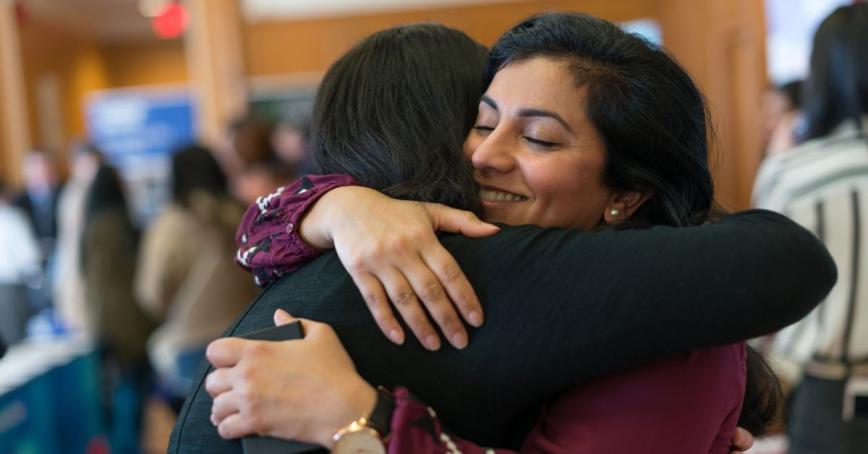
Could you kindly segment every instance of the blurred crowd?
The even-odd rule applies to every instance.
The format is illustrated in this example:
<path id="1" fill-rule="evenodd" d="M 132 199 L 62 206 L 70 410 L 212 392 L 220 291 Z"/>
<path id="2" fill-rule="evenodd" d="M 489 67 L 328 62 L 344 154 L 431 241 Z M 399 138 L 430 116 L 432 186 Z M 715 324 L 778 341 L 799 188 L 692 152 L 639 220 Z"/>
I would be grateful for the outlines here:
<path id="1" fill-rule="evenodd" d="M 24 191 L 17 192 L 0 184 L 0 288 L 0 339 L 8 346 L 26 338 L 70 335 L 91 337 L 100 347 L 103 409 L 112 444 L 120 452 L 136 452 L 142 428 L 155 453 L 164 450 L 168 434 L 204 354 L 205 346 L 220 334 L 258 292 L 249 276 L 234 264 L 234 234 L 246 206 L 280 186 L 293 182 L 306 167 L 306 135 L 303 126 L 292 123 L 275 124 L 262 116 L 250 114 L 228 125 L 225 146 L 212 150 L 194 143 L 172 151 L 169 203 L 156 218 L 137 226 L 129 206 L 126 184 L 121 173 L 95 145 L 83 142 L 72 149 L 69 170 L 64 172 L 52 150 L 34 149 L 23 159 Z M 69 174 L 64 182 L 59 175 Z"/>

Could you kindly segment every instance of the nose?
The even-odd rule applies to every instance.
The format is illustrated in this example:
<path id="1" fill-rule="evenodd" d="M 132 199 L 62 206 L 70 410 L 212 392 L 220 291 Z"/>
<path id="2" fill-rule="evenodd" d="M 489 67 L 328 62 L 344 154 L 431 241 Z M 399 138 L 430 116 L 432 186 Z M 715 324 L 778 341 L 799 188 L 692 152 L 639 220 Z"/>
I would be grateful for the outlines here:
<path id="1" fill-rule="evenodd" d="M 471 160 L 476 171 L 483 174 L 490 173 L 507 173 L 514 169 L 515 165 L 513 148 L 505 134 L 496 129 L 487 135 L 471 154 Z"/>

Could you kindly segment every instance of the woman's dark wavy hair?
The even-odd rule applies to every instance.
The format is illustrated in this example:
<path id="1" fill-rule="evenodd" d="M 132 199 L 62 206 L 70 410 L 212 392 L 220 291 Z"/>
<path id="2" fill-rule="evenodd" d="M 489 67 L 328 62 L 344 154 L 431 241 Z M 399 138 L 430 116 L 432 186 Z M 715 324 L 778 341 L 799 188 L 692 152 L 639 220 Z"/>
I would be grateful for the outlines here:
<path id="1" fill-rule="evenodd" d="M 708 160 L 709 138 L 713 134 L 704 98 L 690 77 L 665 50 L 637 35 L 628 33 L 611 23 L 588 15 L 565 13 L 545 13 L 527 19 L 505 33 L 492 49 L 486 79 L 489 83 L 498 71 L 513 63 L 537 57 L 547 57 L 565 62 L 575 79 L 576 86 L 588 88 L 586 114 L 603 139 L 607 151 L 603 181 L 609 188 L 649 193 L 650 197 L 621 228 L 657 225 L 686 226 L 702 224 L 717 212 Z M 783 399 L 777 379 L 759 354 L 749 349 L 746 393 L 739 424 L 755 435 L 763 435 L 779 413 Z"/>
<path id="2" fill-rule="evenodd" d="M 810 72 L 803 95 L 805 127 L 799 138 L 803 141 L 827 135 L 846 120 L 854 120 L 862 134 L 862 116 L 868 114 L 868 4 L 861 3 L 838 8 L 822 22 L 814 36 L 812 53 L 810 61 Z"/>
<path id="3" fill-rule="evenodd" d="M 182 207 L 190 208 L 190 195 L 195 191 L 203 191 L 213 195 L 218 198 L 228 197 L 227 180 L 225 174 L 211 151 L 203 145 L 193 143 L 176 150 L 172 157 L 171 193 L 174 202 Z"/>
<path id="4" fill-rule="evenodd" d="M 396 198 L 435 202 L 475 211 L 479 208 L 478 193 L 470 164 L 462 155 L 462 145 L 476 118 L 479 99 L 484 89 L 483 76 L 487 54 L 486 49 L 461 32 L 436 24 L 416 24 L 396 27 L 376 33 L 363 40 L 333 64 L 324 77 L 315 101 L 312 120 L 313 160 L 318 172 L 350 174 L 363 184 Z"/>
<path id="5" fill-rule="evenodd" d="M 487 73 L 487 81 L 491 82 L 496 72 L 512 63 L 538 57 L 548 57 L 566 62 L 575 79 L 576 86 L 587 86 L 587 115 L 601 136 L 605 145 L 607 158 L 603 181 L 609 188 L 650 193 L 651 197 L 635 213 L 630 223 L 634 225 L 663 225 L 682 226 L 700 224 L 706 221 L 714 205 L 713 184 L 708 165 L 710 123 L 704 98 L 688 75 L 664 49 L 635 34 L 626 33 L 614 24 L 588 15 L 563 13 L 545 13 L 527 19 L 505 33 L 493 47 Z"/>

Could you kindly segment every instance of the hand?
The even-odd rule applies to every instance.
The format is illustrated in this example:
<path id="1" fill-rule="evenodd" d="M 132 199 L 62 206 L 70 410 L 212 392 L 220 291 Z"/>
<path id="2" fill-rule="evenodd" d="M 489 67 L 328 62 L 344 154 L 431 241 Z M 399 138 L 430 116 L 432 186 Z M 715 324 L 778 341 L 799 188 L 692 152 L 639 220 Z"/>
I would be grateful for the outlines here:
<path id="1" fill-rule="evenodd" d="M 733 449 L 734 449 L 730 454 L 742 454 L 747 451 L 750 450 L 753 445 L 754 441 L 753 435 L 748 431 L 742 427 L 738 427 L 732 441 Z"/>
<path id="2" fill-rule="evenodd" d="M 376 401 L 376 390 L 358 375 L 351 360 L 331 327 L 307 320 L 301 320 L 305 339 L 279 342 L 245 340 L 238 338 L 225 338 L 216 340 L 209 345 L 206 352 L 207 358 L 216 369 L 206 377 L 206 388 L 213 400 L 211 419 L 222 438 L 235 438 L 255 434 L 315 443 L 331 448 L 334 433 L 362 416 L 370 416 Z M 274 315 L 276 326 L 295 321 L 286 311 L 277 310 Z"/>
<path id="3" fill-rule="evenodd" d="M 480 221 L 473 213 L 454 209 L 442 205 L 392 199 L 368 188 L 352 186 L 332 190 L 320 200 L 302 221 L 299 234 L 311 245 L 322 248 L 335 247 L 337 254 L 356 284 L 381 330 L 395 343 L 402 345 L 405 335 L 388 302 L 392 302 L 415 335 L 427 349 L 436 350 L 440 348 L 440 339 L 426 315 L 426 310 L 455 348 L 465 348 L 469 336 L 456 311 L 456 307 L 465 321 L 476 328 L 483 323 L 483 312 L 475 292 L 455 260 L 436 238 L 435 231 L 455 232 L 472 237 L 484 237 L 496 233 L 500 228 Z"/>

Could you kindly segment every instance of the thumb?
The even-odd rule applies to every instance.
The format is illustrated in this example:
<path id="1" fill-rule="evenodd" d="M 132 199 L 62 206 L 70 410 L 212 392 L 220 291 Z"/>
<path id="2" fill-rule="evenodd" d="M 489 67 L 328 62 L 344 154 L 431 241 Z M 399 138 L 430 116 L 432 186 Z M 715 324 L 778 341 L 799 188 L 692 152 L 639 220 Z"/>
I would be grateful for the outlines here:
<path id="1" fill-rule="evenodd" d="M 469 237 L 484 237 L 492 235 L 498 232 L 500 228 L 493 224 L 487 223 L 481 220 L 472 212 L 456 209 L 439 204 L 425 203 L 424 207 L 433 220 L 435 230 L 462 234 Z"/>
<path id="2" fill-rule="evenodd" d="M 274 314 L 273 319 L 276 326 L 280 326 L 288 324 L 293 322 L 297 320 L 296 318 L 292 317 L 289 313 L 282 309 L 277 309 Z"/>

